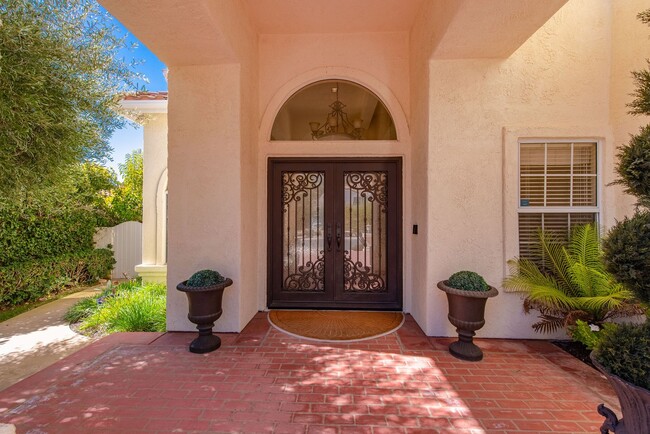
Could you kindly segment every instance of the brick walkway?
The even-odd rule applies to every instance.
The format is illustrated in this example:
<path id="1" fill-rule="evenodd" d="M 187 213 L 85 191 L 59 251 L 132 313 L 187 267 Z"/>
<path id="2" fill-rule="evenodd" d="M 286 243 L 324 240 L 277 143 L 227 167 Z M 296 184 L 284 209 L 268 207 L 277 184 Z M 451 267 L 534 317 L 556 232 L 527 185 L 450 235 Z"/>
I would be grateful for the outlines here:
<path id="1" fill-rule="evenodd" d="M 259 314 L 241 334 L 224 334 L 222 349 L 206 355 L 190 354 L 186 347 L 195 335 L 184 333 L 151 334 L 143 333 L 111 335 L 0 393 L 0 423 L 15 423 L 18 433 L 162 432 L 277 433 L 568 433 L 597 432 L 602 420 L 595 410 L 598 403 L 616 404 L 615 398 L 600 374 L 548 343 L 539 341 L 479 340 L 486 358 L 477 364 L 456 360 L 446 352 L 447 339 L 427 338 L 410 317 L 398 332 L 375 340 L 343 345 L 319 344 L 290 337 L 269 327 L 264 314 Z"/>

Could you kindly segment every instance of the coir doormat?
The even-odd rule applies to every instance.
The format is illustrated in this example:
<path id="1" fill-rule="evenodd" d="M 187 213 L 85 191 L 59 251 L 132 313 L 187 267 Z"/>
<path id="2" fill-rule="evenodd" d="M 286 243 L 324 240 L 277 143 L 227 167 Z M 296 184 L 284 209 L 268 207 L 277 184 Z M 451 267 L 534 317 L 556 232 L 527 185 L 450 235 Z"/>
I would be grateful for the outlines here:
<path id="1" fill-rule="evenodd" d="M 282 331 L 294 336 L 314 340 L 331 342 L 356 341 L 370 339 L 388 334 L 398 329 L 404 321 L 404 315 L 400 312 L 337 311 L 309 311 L 293 310 L 289 311 L 279 310 L 269 311 L 269 320 L 271 324 Z"/>

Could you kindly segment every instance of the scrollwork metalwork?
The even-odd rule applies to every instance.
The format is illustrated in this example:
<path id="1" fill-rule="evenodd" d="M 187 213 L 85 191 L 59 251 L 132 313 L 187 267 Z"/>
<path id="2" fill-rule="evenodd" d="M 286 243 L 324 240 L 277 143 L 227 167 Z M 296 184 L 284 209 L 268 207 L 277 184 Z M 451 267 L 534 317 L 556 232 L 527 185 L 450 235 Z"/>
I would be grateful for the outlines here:
<path id="1" fill-rule="evenodd" d="M 345 175 L 345 183 L 351 188 L 357 191 L 360 196 L 366 198 L 367 202 L 372 202 L 376 201 L 380 206 L 379 208 L 381 212 L 386 212 L 388 194 L 387 189 L 387 174 L 384 172 L 347 172 Z"/>
<path id="2" fill-rule="evenodd" d="M 289 275 L 285 279 L 283 283 L 283 289 L 290 291 L 324 291 L 324 280 L 325 268 L 324 251 L 320 251 L 317 260 L 313 262 L 309 261 L 297 268 L 297 272 Z"/>
<path id="3" fill-rule="evenodd" d="M 288 204 L 295 201 L 300 201 L 305 197 L 309 195 L 309 190 L 313 190 L 319 188 L 323 182 L 324 178 L 324 174 L 321 172 L 284 172 L 282 175 L 282 194 L 283 208 L 284 212 L 288 212 Z"/>
<path id="4" fill-rule="evenodd" d="M 344 279 L 345 283 L 344 290 L 348 292 L 385 292 L 387 289 L 383 277 L 373 273 L 371 267 L 366 266 L 360 261 L 353 261 L 350 252 L 346 250 L 344 260 Z"/>

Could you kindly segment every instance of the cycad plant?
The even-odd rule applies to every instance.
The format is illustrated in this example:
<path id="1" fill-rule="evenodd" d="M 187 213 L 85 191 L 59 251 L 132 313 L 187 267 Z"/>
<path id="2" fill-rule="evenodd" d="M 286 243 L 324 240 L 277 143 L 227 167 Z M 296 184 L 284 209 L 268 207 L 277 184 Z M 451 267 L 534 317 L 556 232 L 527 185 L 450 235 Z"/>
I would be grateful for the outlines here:
<path id="1" fill-rule="evenodd" d="M 532 326 L 536 332 L 552 332 L 562 328 L 571 328 L 579 319 L 593 326 L 602 327 L 604 323 L 613 318 L 637 315 L 643 313 L 642 308 L 635 302 L 633 294 L 616 281 L 611 274 L 607 272 L 601 258 L 602 254 L 599 233 L 593 224 L 574 226 L 567 244 L 561 241 L 551 233 L 540 230 L 538 234 L 537 256 L 543 259 L 539 263 L 528 259 L 518 258 L 508 261 L 510 276 L 504 280 L 503 285 L 507 292 L 519 292 L 525 294 L 524 309 L 526 313 L 535 310 L 539 311 L 540 320 Z"/>

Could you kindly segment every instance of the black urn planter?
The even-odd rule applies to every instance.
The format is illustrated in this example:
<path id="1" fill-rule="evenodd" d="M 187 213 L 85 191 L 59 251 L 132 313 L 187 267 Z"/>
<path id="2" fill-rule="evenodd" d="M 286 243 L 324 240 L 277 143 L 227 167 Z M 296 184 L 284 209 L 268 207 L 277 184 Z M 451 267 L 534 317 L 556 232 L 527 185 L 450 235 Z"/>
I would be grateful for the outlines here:
<path id="1" fill-rule="evenodd" d="M 234 283 L 231 279 L 227 278 L 224 282 L 219 284 L 201 287 L 190 287 L 186 285 L 187 281 L 178 284 L 177 289 L 185 293 L 187 297 L 189 308 L 188 319 L 197 326 L 200 335 L 190 343 L 189 352 L 201 354 L 213 351 L 217 349 L 221 346 L 221 339 L 217 336 L 213 334 L 212 329 L 216 320 L 222 316 L 222 300 L 224 289 Z"/>
<path id="2" fill-rule="evenodd" d="M 498 295 L 498 290 L 490 285 L 489 291 L 471 291 L 458 289 L 447 286 L 447 280 L 438 282 L 437 287 L 447 294 L 448 303 L 449 309 L 448 318 L 451 324 L 455 326 L 458 334 L 458 341 L 451 343 L 449 347 L 449 351 L 454 357 L 468 361 L 480 361 L 483 357 L 483 353 L 481 349 L 473 343 L 473 337 L 476 331 L 483 327 L 485 323 L 484 315 L 486 302 L 488 298 Z"/>
<path id="3" fill-rule="evenodd" d="M 617 434 L 650 434 L 650 391 L 646 389 L 636 386 L 609 372 L 597 361 L 593 352 L 590 356 L 592 362 L 597 369 L 606 376 L 616 393 L 620 404 L 622 415 L 622 419 L 618 419 L 613 411 L 601 403 L 596 411 L 606 419 L 600 429 L 601 433 L 613 432 Z"/>

